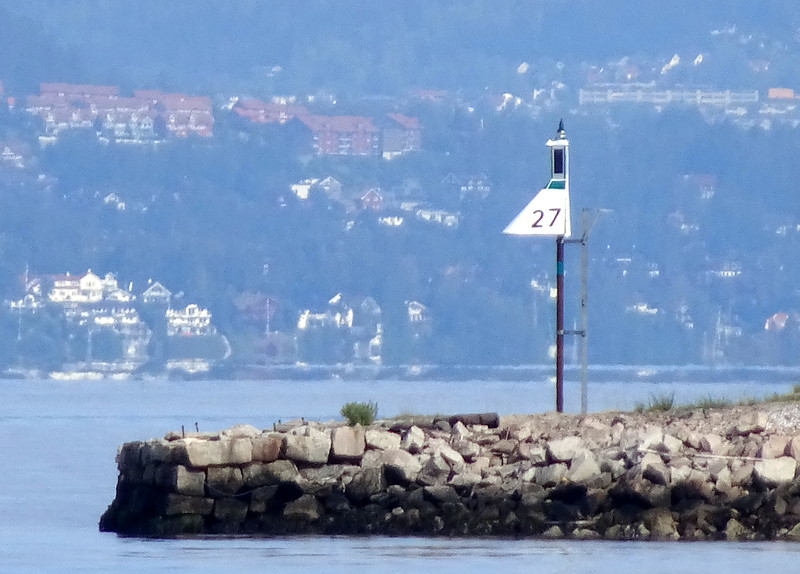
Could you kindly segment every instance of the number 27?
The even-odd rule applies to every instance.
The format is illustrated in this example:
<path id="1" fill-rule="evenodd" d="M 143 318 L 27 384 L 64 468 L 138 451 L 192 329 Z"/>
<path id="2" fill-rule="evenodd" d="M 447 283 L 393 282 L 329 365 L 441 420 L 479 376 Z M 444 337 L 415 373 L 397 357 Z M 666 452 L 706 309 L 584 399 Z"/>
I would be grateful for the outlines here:
<path id="1" fill-rule="evenodd" d="M 545 215 L 543 210 L 534 210 L 533 215 L 534 213 L 535 220 L 531 227 L 535 228 L 539 228 L 543 227 L 542 222 Z M 551 227 L 555 224 L 557 219 L 560 214 L 561 210 L 560 208 L 551 208 L 547 210 L 553 214 L 551 222 L 546 226 Z"/>

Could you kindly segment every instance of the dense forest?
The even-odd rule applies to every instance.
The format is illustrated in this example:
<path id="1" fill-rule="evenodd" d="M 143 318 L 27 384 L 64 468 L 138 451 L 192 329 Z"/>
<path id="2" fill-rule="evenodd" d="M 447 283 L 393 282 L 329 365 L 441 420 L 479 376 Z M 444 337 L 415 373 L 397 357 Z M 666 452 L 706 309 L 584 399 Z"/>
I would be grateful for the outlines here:
<path id="1" fill-rule="evenodd" d="M 35 93 L 41 81 L 111 83 L 129 91 L 144 87 L 213 94 L 218 103 L 235 94 L 336 94 L 316 105 L 324 112 L 380 115 L 394 110 L 418 118 L 424 127 L 424 150 L 389 161 L 376 157 L 317 157 L 296 153 L 284 130 L 248 124 L 229 110 L 217 110 L 213 138 L 172 139 L 156 147 L 101 144 L 92 130 L 71 130 L 50 147 L 38 147 L 38 122 L 20 108 L 0 111 L 0 141 L 25 142 L 35 165 L 26 173 L 4 171 L 0 180 L 0 293 L 8 300 L 22 297 L 20 278 L 26 267 L 40 273 L 107 269 L 140 286 L 153 277 L 214 311 L 216 326 L 244 348 L 262 329 L 236 305 L 244 293 L 266 294 L 279 303 L 270 329 L 291 332 L 302 309 L 322 309 L 336 293 L 375 298 L 384 313 L 386 363 L 515 364 L 547 361 L 553 328 L 553 302 L 547 289 L 555 270 L 553 241 L 509 238 L 500 231 L 548 178 L 547 140 L 563 116 L 572 148 L 573 230 L 580 231 L 580 208 L 609 210 L 597 219 L 590 238 L 592 361 L 600 363 L 797 362 L 800 275 L 795 264 L 800 232 L 796 127 L 745 129 L 731 121 L 710 122 L 697 109 L 625 107 L 597 114 L 567 99 L 548 108 L 499 110 L 485 97 L 508 89 L 521 93 L 556 81 L 579 87 L 584 63 L 644 52 L 668 57 L 679 48 L 704 50 L 711 29 L 745 22 L 761 42 L 714 48 L 720 64 L 703 79 L 735 88 L 794 82 L 800 9 L 795 2 L 777 2 L 766 12 L 747 2 L 730 2 L 722 12 L 714 2 L 638 3 L 622 2 L 538 2 L 404 3 L 396 6 L 317 0 L 301 13 L 292 5 L 274 2 L 140 2 L 122 5 L 84 0 L 57 3 L 29 0 L 0 6 L 0 45 L 12 46 L 0 55 L 0 76 L 9 94 Z M 461 214 L 459 227 L 451 229 L 408 218 L 401 228 L 382 226 L 373 212 L 349 210 L 319 192 L 302 201 L 289 191 L 293 182 L 333 176 L 353 195 L 372 186 Z M 492 193 L 483 200 L 457 198 L 443 182 L 448 176 L 483 173 L 492 182 Z M 568 258 L 568 320 L 577 319 L 578 249 L 570 247 Z M 432 316 L 430 329 L 415 332 L 405 319 L 407 301 L 423 301 Z M 754 79 L 744 64 L 751 50 L 776 62 L 767 75 Z M 683 178 L 700 174 L 715 177 L 715 194 L 704 199 Z M 779 334 L 764 332 L 765 319 L 778 312 L 791 314 L 790 328 Z M 426 103 L 406 95 L 417 87 L 447 89 L 448 98 Z M 17 334 L 13 316 L 6 310 L 0 321 L 0 338 L 11 341 Z M 525 77 L 516 71 L 522 61 L 536 63 Z M 104 200 L 111 194 L 125 202 L 125 210 Z M 736 277 L 722 277 L 717 271 L 733 265 Z"/>
<path id="2" fill-rule="evenodd" d="M 572 64 L 561 68 L 564 81 L 574 80 L 580 64 L 643 54 L 669 57 L 679 49 L 707 50 L 710 30 L 737 26 L 756 40 L 752 43 L 726 42 L 714 75 L 707 81 L 740 84 L 749 77 L 745 60 L 766 49 L 772 58 L 769 81 L 782 84 L 797 76 L 799 64 L 785 49 L 795 42 L 800 20 L 800 7 L 791 0 L 772 0 L 768 8 L 750 1 L 674 0 L 667 4 L 654 0 L 575 0 L 566 5 L 560 0 L 495 2 L 480 0 L 468 2 L 430 2 L 415 0 L 389 5 L 362 0 L 312 0 L 299 9 L 295 4 L 275 1 L 145 0 L 123 4 L 93 0 L 11 0 L 0 6 L 0 45 L 11 47 L 0 55 L 0 77 L 13 78 L 15 86 L 34 88 L 41 72 L 57 71 L 63 80 L 221 93 L 246 91 L 288 94 L 326 92 L 345 94 L 398 94 L 412 85 L 460 90 L 518 91 L 541 86 L 555 63 Z M 532 70 L 521 78 L 515 71 L 522 62 L 535 63 Z"/>

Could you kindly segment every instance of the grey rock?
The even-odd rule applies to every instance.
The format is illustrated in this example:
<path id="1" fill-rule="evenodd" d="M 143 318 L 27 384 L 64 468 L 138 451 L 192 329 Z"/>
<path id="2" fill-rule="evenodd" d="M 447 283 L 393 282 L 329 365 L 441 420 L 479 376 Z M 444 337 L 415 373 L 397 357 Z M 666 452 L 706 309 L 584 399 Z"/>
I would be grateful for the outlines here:
<path id="1" fill-rule="evenodd" d="M 269 462 L 277 460 L 280 456 L 283 449 L 285 439 L 285 435 L 278 433 L 267 433 L 255 437 L 251 440 L 252 448 L 252 461 Z"/>
<path id="2" fill-rule="evenodd" d="M 157 481 L 162 487 L 172 492 L 192 496 L 203 496 L 205 492 L 205 482 L 206 476 L 204 471 L 190 469 L 183 465 L 163 465 L 160 470 L 159 477 Z"/>
<path id="3" fill-rule="evenodd" d="M 183 514 L 195 514 L 204 516 L 211 514 L 215 502 L 210 498 L 190 496 L 172 493 L 168 493 L 163 497 L 160 512 L 162 515 L 169 516 Z"/>
<path id="4" fill-rule="evenodd" d="M 253 438 L 261 435 L 262 431 L 254 426 L 249 424 L 238 424 L 219 433 L 221 438 Z"/>
<path id="5" fill-rule="evenodd" d="M 379 462 L 387 467 L 388 471 L 396 482 L 405 483 L 409 483 L 415 481 L 421 470 L 422 466 L 418 459 L 407 451 L 397 448 L 393 448 L 383 452 L 379 458 Z"/>
<path id="6" fill-rule="evenodd" d="M 330 455 L 333 460 L 340 461 L 344 460 L 351 461 L 356 461 L 360 459 L 364 453 L 366 448 L 365 429 L 359 424 L 352 426 L 343 426 L 334 428 L 332 432 Z"/>
<path id="7" fill-rule="evenodd" d="M 319 519 L 324 512 L 322 505 L 316 497 L 309 494 L 305 494 L 296 500 L 289 502 L 284 509 L 283 514 L 284 519 L 306 522 L 313 522 Z"/>
<path id="8" fill-rule="evenodd" d="M 306 425 L 295 429 L 290 433 L 285 436 L 285 458 L 301 463 L 322 464 L 328 461 L 331 449 L 331 437 L 326 433 Z"/>
<path id="9" fill-rule="evenodd" d="M 549 441 L 546 446 L 549 459 L 552 462 L 569 462 L 580 451 L 584 449 L 583 440 L 579 437 L 575 436 L 571 436 L 560 439 Z"/>
<path id="10" fill-rule="evenodd" d="M 554 486 L 561 482 L 568 470 L 568 466 L 562 462 L 543 467 L 537 467 L 534 483 L 546 488 Z"/>
<path id="11" fill-rule="evenodd" d="M 399 448 L 401 443 L 401 438 L 399 434 L 385 430 L 375 429 L 366 429 L 365 434 L 365 439 L 367 448 L 371 449 L 386 450 Z"/>
<path id="12" fill-rule="evenodd" d="M 357 504 L 367 501 L 369 497 L 382 491 L 386 488 L 387 484 L 382 467 L 371 467 L 365 468 L 356 473 L 353 478 L 346 487 L 345 492 L 346 496 L 353 502 Z"/>
<path id="13" fill-rule="evenodd" d="M 782 483 L 791 482 L 795 477 L 797 466 L 797 461 L 790 457 L 785 456 L 776 459 L 762 460 L 756 461 L 754 465 L 754 477 L 762 484 L 772 487 Z"/>
<path id="14" fill-rule="evenodd" d="M 215 500 L 214 505 L 213 515 L 216 520 L 224 523 L 229 526 L 240 524 L 245 518 L 248 511 L 248 504 L 246 501 L 233 498 L 225 498 Z"/>
<path id="15" fill-rule="evenodd" d="M 421 453 L 425 444 L 425 434 L 418 426 L 411 426 L 404 435 L 401 442 L 401 448 L 413 454 Z"/>
<path id="16" fill-rule="evenodd" d="M 226 467 L 209 467 L 206 472 L 207 477 L 206 480 L 207 491 L 210 496 L 217 497 L 229 496 L 237 493 L 244 485 L 242 470 L 237 467 L 224 466 Z"/>

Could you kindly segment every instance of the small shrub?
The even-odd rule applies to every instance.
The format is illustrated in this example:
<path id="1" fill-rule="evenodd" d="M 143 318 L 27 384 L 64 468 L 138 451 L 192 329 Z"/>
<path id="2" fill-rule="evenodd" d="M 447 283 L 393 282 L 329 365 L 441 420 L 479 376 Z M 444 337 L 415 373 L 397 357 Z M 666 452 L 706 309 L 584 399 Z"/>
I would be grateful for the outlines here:
<path id="1" fill-rule="evenodd" d="M 652 394 L 647 405 L 637 403 L 635 408 L 636 412 L 642 412 L 647 411 L 654 412 L 663 412 L 670 411 L 674 406 L 674 393 L 656 396 Z"/>
<path id="2" fill-rule="evenodd" d="M 376 402 L 368 401 L 370 402 L 350 402 L 345 404 L 340 410 L 340 414 L 346 418 L 350 426 L 357 424 L 364 426 L 370 426 L 377 416 L 378 407 Z"/>

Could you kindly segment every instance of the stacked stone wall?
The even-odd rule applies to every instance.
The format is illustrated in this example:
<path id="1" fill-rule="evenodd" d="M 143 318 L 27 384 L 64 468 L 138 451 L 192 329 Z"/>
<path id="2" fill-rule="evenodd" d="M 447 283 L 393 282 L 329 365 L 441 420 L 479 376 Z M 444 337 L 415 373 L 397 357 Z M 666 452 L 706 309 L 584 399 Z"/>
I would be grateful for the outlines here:
<path id="1" fill-rule="evenodd" d="M 169 433 L 162 439 L 125 443 L 118 452 L 119 475 L 115 499 L 101 519 L 100 529 L 127 535 L 244 534 L 276 535 L 289 533 L 568 537 L 586 539 L 710 540 L 800 539 L 800 432 L 786 415 L 784 410 L 750 408 L 658 414 L 608 413 L 583 417 L 553 414 L 508 417 L 482 416 L 383 421 L 367 428 L 299 421 L 263 430 L 244 424 L 210 435 Z"/>

